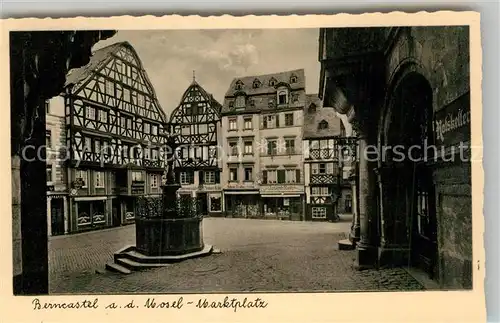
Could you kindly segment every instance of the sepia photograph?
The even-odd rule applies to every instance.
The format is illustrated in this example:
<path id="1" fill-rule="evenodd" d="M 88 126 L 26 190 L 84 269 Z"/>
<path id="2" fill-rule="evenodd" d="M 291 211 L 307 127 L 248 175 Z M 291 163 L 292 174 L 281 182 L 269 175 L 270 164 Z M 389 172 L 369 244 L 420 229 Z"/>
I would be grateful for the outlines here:
<path id="1" fill-rule="evenodd" d="M 252 293 L 314 293 L 472 291 L 480 255 L 473 254 L 473 167 L 481 161 L 480 148 L 472 139 L 473 118 L 471 95 L 471 29 L 467 23 L 446 25 L 329 26 L 289 28 L 80 29 L 10 30 L 9 39 L 12 211 L 13 295 L 27 295 L 242 294 L 245 301 L 197 302 L 199 308 L 219 307 L 266 308 L 266 302 Z M 35 310 L 55 306 L 36 298 L 30 307 Z M 145 307 L 159 307 L 153 298 L 148 298 Z M 89 300 L 77 306 L 93 306 Z"/>

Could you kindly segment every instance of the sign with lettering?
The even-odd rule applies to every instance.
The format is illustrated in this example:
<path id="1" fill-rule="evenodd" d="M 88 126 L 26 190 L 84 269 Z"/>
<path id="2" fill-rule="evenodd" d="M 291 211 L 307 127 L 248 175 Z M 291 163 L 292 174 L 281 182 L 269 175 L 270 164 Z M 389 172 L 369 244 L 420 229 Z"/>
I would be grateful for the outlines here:
<path id="1" fill-rule="evenodd" d="M 303 186 L 297 185 L 288 185 L 284 184 L 286 185 L 269 185 L 261 186 L 260 189 L 260 193 L 262 194 L 271 193 L 275 194 L 284 193 L 301 193 L 305 192 Z"/>
<path id="2" fill-rule="evenodd" d="M 434 130 L 435 142 L 437 145 L 450 146 L 458 144 L 461 142 L 466 142 L 470 141 L 471 129 L 470 124 L 471 120 L 470 109 L 470 95 L 468 92 L 444 108 L 436 112 L 434 118 Z"/>

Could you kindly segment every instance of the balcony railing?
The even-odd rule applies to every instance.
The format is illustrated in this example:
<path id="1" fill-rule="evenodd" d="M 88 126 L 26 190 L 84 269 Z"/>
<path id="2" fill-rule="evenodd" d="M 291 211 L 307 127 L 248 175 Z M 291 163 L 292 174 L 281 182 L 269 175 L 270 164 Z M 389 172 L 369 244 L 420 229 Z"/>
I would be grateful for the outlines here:
<path id="1" fill-rule="evenodd" d="M 310 183 L 313 184 L 334 184 L 338 183 L 338 176 L 334 174 L 312 174 L 310 179 Z"/>
<path id="2" fill-rule="evenodd" d="M 310 149 L 309 152 L 309 158 L 312 159 L 318 160 L 329 159 L 333 159 L 337 157 L 336 150 L 337 149 L 328 148 L 325 148 L 321 149 Z"/>

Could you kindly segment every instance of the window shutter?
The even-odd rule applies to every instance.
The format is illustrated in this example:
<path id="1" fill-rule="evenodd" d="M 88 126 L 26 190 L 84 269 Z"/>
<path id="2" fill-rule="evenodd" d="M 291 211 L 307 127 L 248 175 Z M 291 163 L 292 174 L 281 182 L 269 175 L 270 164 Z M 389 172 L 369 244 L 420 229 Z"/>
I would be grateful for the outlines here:
<path id="1" fill-rule="evenodd" d="M 267 184 L 268 174 L 267 170 L 263 170 L 265 171 L 262 171 L 263 178 L 262 182 L 264 183 L 262 184 Z"/>
<path id="2" fill-rule="evenodd" d="M 194 171 L 190 171 L 189 174 L 190 174 L 189 178 L 190 176 L 190 184 L 194 184 Z"/>
<path id="3" fill-rule="evenodd" d="M 301 183 L 301 173 L 300 169 L 297 169 L 296 172 L 296 183 Z"/>
<path id="4" fill-rule="evenodd" d="M 279 118 L 280 120 L 279 115 L 278 113 L 276 116 L 275 114 L 275 124 L 277 129 L 280 125 L 279 124 Z"/>
<path id="5" fill-rule="evenodd" d="M 220 174 L 219 170 L 216 170 L 215 173 L 215 182 L 216 184 L 220 184 Z"/>
<path id="6" fill-rule="evenodd" d="M 281 183 L 285 183 L 285 170 L 279 170 L 277 171 L 277 175 L 278 177 L 277 182 L 281 184 Z"/>
<path id="7" fill-rule="evenodd" d="M 199 183 L 200 185 L 204 184 L 204 172 L 202 171 L 198 171 L 199 181 Z"/>

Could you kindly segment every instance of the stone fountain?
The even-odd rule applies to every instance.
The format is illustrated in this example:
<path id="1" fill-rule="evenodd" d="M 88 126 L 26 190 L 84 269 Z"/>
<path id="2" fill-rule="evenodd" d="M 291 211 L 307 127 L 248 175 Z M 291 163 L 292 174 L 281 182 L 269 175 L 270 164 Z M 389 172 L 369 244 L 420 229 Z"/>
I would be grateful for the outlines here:
<path id="1" fill-rule="evenodd" d="M 182 186 L 176 182 L 173 168 L 176 146 L 174 137 L 169 137 L 168 142 L 171 151 L 168 155 L 166 183 L 162 187 L 163 191 L 161 197 L 140 197 L 136 211 L 135 227 L 136 231 L 136 245 L 125 247 L 114 254 L 114 262 L 106 264 L 106 269 L 127 274 L 134 270 L 138 270 L 146 268 L 166 266 L 172 263 L 192 258 L 210 255 L 214 249 L 211 245 L 204 244 L 202 226 L 203 217 L 197 212 L 196 201 L 189 197 L 178 198 L 177 190 Z"/>

